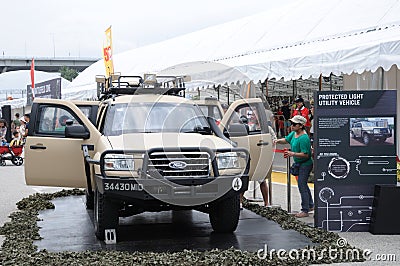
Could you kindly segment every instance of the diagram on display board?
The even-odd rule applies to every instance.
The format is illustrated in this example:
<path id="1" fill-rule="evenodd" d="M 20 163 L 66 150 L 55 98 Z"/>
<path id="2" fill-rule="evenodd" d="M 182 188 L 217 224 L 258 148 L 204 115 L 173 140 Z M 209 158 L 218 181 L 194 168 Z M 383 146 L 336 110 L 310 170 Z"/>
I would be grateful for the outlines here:
<path id="1" fill-rule="evenodd" d="M 325 178 L 328 174 L 334 178 L 339 180 L 347 178 L 351 170 L 351 163 L 355 164 L 354 170 L 361 176 L 370 176 L 391 175 L 396 174 L 397 169 L 396 167 L 395 160 L 396 156 L 390 156 L 382 155 L 378 156 L 372 155 L 360 155 L 356 160 L 351 161 L 339 156 L 332 157 L 328 165 L 328 169 L 325 171 L 321 171 L 321 175 L 316 181 L 325 181 Z M 320 159 L 319 155 L 316 159 Z"/>
<path id="2" fill-rule="evenodd" d="M 339 196 L 335 195 L 335 191 L 330 187 L 324 187 L 319 191 L 318 200 L 321 201 L 318 205 L 318 216 L 321 222 L 317 227 L 323 228 L 329 231 L 345 232 L 352 231 L 365 231 L 359 228 L 368 228 L 371 220 L 372 205 L 373 195 L 354 194 L 349 191 L 349 194 L 341 195 Z"/>

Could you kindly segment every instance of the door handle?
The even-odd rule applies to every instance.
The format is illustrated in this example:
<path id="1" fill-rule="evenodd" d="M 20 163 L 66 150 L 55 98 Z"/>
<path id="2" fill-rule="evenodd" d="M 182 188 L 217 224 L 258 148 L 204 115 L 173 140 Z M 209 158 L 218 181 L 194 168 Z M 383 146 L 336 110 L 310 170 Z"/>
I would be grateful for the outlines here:
<path id="1" fill-rule="evenodd" d="M 257 146 L 262 146 L 269 145 L 269 142 L 263 142 L 261 141 L 257 143 Z"/>
<path id="2" fill-rule="evenodd" d="M 30 149 L 42 149 L 42 150 L 46 149 L 46 147 L 41 145 L 32 145 L 31 144 Z"/>

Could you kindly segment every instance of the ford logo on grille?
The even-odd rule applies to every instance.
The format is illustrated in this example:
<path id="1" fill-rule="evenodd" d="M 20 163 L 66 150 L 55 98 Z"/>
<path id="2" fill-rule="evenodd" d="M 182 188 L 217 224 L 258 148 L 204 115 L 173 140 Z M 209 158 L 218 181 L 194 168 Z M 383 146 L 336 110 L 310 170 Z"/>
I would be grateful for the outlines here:
<path id="1" fill-rule="evenodd" d="M 187 165 L 185 162 L 181 161 L 174 161 L 169 163 L 169 167 L 173 169 L 185 169 Z"/>

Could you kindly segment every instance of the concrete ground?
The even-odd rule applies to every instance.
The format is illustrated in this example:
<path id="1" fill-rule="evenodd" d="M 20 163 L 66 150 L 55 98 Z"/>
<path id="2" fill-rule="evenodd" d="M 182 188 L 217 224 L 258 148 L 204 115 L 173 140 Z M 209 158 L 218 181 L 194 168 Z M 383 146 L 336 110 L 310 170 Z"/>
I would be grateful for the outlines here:
<path id="1" fill-rule="evenodd" d="M 351 265 L 400 265 L 400 235 L 374 235 L 368 232 L 344 232 L 338 234 L 343 238 L 351 245 L 364 250 L 368 249 L 371 250 L 371 260 L 361 263 L 351 263 Z M 272 205 L 280 205 L 282 209 L 286 210 L 288 209 L 287 198 L 287 192 L 286 173 L 273 172 L 272 179 Z M 292 212 L 298 212 L 300 209 L 300 197 L 295 180 L 292 179 L 291 194 L 291 208 Z M 299 219 L 312 226 L 314 226 L 314 218 L 311 212 L 309 217 Z M 261 194 L 258 188 L 256 191 L 256 198 L 261 199 Z M 253 196 L 253 192 L 246 192 L 246 196 L 251 199 Z M 339 265 L 350 265 L 350 263 L 340 263 Z M 386 261 L 390 258 L 395 258 L 391 261 Z M 249 186 L 252 187 L 252 182 Z M 313 194 L 313 188 L 311 188 L 312 192 Z M 283 179 L 286 182 L 282 182 Z"/>
<path id="2" fill-rule="evenodd" d="M 9 220 L 8 215 L 16 209 L 15 203 L 25 197 L 36 192 L 52 192 L 60 190 L 60 188 L 36 187 L 30 187 L 25 185 L 24 174 L 24 166 L 18 167 L 14 166 L 8 161 L 6 166 L 0 168 L 0 200 L 0 225 Z M 341 237 L 346 239 L 348 243 L 362 249 L 368 249 L 372 252 L 371 256 L 372 260 L 362 263 L 353 263 L 351 264 L 370 265 L 399 265 L 400 259 L 400 235 L 373 235 L 368 232 L 355 232 L 353 233 L 338 233 Z M 287 210 L 287 196 L 286 173 L 273 172 L 272 195 L 272 204 L 276 205 L 280 205 L 283 209 Z M 300 199 L 297 187 L 293 181 L 291 188 L 291 205 L 292 211 L 298 211 L 300 206 Z M 302 218 L 303 221 L 313 226 L 313 217 Z M 258 188 L 255 192 L 256 198 L 262 198 Z M 394 256 L 395 261 L 382 261 L 382 259 L 386 259 Z M 245 195 L 250 198 L 254 195 L 251 190 Z M 0 235 L 0 245 L 3 243 Z M 250 183 L 250 189 L 254 185 Z M 279 168 L 278 161 L 277 168 Z"/>

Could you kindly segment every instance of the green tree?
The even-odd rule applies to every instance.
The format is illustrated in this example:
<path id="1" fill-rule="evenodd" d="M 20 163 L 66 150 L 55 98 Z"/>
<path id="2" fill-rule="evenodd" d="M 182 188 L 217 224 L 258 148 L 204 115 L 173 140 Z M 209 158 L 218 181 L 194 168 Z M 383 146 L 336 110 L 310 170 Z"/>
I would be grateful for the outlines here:
<path id="1" fill-rule="evenodd" d="M 62 66 L 59 70 L 60 74 L 61 72 L 61 77 L 62 77 L 70 81 L 71 81 L 78 76 L 78 72 L 74 69 L 70 68 L 66 66 Z"/>

